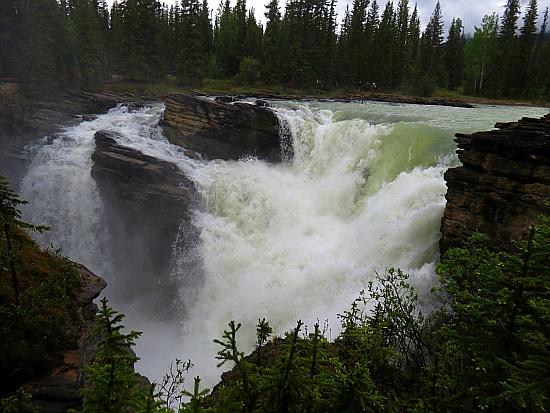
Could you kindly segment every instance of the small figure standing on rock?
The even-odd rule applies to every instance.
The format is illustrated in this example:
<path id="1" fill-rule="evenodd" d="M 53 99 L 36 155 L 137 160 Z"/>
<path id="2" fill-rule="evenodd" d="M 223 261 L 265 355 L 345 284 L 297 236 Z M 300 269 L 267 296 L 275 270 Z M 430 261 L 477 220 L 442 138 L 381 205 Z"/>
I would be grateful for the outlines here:
<path id="1" fill-rule="evenodd" d="M 371 90 L 372 92 L 376 92 L 376 90 L 377 86 L 375 82 L 374 81 L 371 85 Z"/>

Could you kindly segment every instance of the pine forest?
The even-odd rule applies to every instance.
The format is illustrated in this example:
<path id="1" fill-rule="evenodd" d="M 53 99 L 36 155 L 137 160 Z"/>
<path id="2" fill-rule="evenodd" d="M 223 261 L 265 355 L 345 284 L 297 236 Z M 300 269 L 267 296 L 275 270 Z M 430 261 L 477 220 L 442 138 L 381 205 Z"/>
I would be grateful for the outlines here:
<path id="1" fill-rule="evenodd" d="M 116 0 L 110 8 L 105 0 L 1 0 L 0 5 L 0 79 L 16 79 L 25 94 L 50 93 L 68 90 L 97 91 L 106 79 L 122 79 L 138 83 L 170 78 L 182 88 L 200 87 L 204 79 L 229 79 L 239 85 L 261 84 L 271 90 L 281 85 L 303 92 L 341 90 L 379 91 L 409 95 L 430 96 L 436 90 L 458 91 L 467 95 L 507 99 L 529 99 L 546 102 L 550 97 L 550 37 L 547 32 L 548 8 L 539 11 L 537 0 L 531 0 L 523 6 L 519 0 L 508 0 L 501 15 L 486 15 L 472 33 L 465 33 L 460 17 L 444 17 L 438 1 L 428 22 L 421 22 L 416 5 L 404 0 L 379 4 L 377 0 L 355 0 L 342 17 L 335 14 L 336 0 L 288 0 L 285 4 L 272 0 L 266 5 L 265 25 L 259 21 L 253 8 L 248 8 L 245 0 L 237 0 L 234 5 L 228 0 L 222 0 L 213 13 L 207 0 L 182 0 L 170 6 L 155 0 Z"/>

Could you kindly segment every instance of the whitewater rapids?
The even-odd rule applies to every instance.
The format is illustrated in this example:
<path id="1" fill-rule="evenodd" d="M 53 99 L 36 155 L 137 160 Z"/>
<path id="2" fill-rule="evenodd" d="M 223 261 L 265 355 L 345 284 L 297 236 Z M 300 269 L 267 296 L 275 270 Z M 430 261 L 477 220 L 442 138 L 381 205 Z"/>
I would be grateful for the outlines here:
<path id="1" fill-rule="evenodd" d="M 164 108 L 160 104 L 133 111 L 122 105 L 93 120 L 66 127 L 58 140 L 41 139 L 28 149 L 29 167 L 21 186 L 21 196 L 31 203 L 24 211 L 24 218 L 32 223 L 49 225 L 54 229 L 39 239 L 42 244 L 62 248 L 65 254 L 107 279 L 111 288 L 123 289 L 126 282 L 139 283 L 139 274 L 113 274 L 109 235 L 104 219 L 101 195 L 90 175 L 95 131 L 108 128 L 125 136 L 118 143 L 174 163 L 195 183 L 198 198 L 192 217 L 200 238 L 191 240 L 195 248 L 183 254 L 178 243 L 188 235 L 180 232 L 171 253 L 173 264 L 169 274 L 159 274 L 159 283 L 168 276 L 175 280 L 188 312 L 182 314 L 174 307 L 174 322 L 159 322 L 153 314 L 141 314 L 139 302 L 120 300 L 109 304 L 127 315 L 127 327 L 144 332 L 137 346 L 139 372 L 159 382 L 172 359 L 191 359 L 195 366 L 191 374 L 201 376 L 204 386 L 213 387 L 220 374 L 215 357 L 218 348 L 211 340 L 220 337 L 231 319 L 243 325 L 238 337 L 241 351 L 252 351 L 258 319 L 266 318 L 279 336 L 293 327 L 299 318 L 311 327 L 317 320 L 329 322 L 331 339 L 338 335 L 338 314 L 346 310 L 372 277 L 390 267 L 398 267 L 411 275 L 411 281 L 425 300 L 436 280 L 434 269 L 438 259 L 439 226 L 445 204 L 446 185 L 442 175 L 450 167 L 459 165 L 455 152 L 454 134 L 491 129 L 494 122 L 514 121 L 524 116 L 542 116 L 548 109 L 541 108 L 482 106 L 475 109 L 378 103 L 271 102 L 282 124 L 292 137 L 295 157 L 280 164 L 269 164 L 254 158 L 235 161 L 203 161 L 186 158 L 182 149 L 168 143 L 157 123 Z M 155 299 L 144 290 L 143 300 Z M 189 269 L 190 261 L 199 265 Z"/>

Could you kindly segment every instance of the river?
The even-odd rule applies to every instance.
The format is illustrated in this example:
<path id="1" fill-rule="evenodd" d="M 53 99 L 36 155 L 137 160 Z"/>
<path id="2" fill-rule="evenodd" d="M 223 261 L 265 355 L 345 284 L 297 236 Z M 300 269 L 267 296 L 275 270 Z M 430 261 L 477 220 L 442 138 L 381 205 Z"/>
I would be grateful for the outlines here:
<path id="1" fill-rule="evenodd" d="M 136 347 L 139 372 L 158 382 L 175 358 L 193 361 L 192 376 L 200 375 L 205 386 L 213 387 L 221 372 L 216 366 L 214 338 L 220 338 L 231 319 L 243 324 L 238 336 L 241 352 L 253 349 L 257 319 L 266 318 L 279 336 L 293 327 L 299 318 L 312 328 L 317 319 L 329 326 L 327 333 L 333 339 L 340 329 L 337 314 L 344 312 L 376 273 L 396 266 L 411 275 L 411 283 L 419 290 L 422 301 L 429 301 L 429 288 L 437 282 L 434 272 L 438 257 L 439 226 L 445 203 L 446 186 L 443 175 L 447 168 L 459 165 L 455 152 L 454 134 L 491 129 L 495 122 L 514 121 L 524 116 L 541 116 L 549 111 L 545 108 L 479 105 L 476 109 L 367 102 L 344 103 L 328 102 L 273 102 L 273 107 L 286 130 L 292 134 L 294 157 L 279 164 L 269 164 L 257 159 L 200 161 L 184 157 L 182 149 L 167 142 L 158 123 L 164 107 L 159 104 L 133 111 L 122 105 L 94 119 L 66 127 L 56 140 L 41 138 L 25 150 L 30 162 L 21 186 L 21 197 L 31 203 L 24 211 L 24 218 L 32 223 L 49 225 L 54 229 L 38 239 L 45 246 L 52 245 L 74 260 L 82 263 L 109 282 L 105 295 L 118 297 L 109 304 L 126 315 L 125 326 L 144 332 Z M 197 231 L 190 250 L 178 247 L 188 234 L 181 232 L 173 243 L 170 274 L 158 274 L 159 282 L 170 278 L 187 311 L 171 307 L 169 320 L 144 311 L 140 301 L 157 299 L 144 289 L 139 299 L 124 299 L 124 286 L 130 283 L 139 289 L 140 274 L 114 274 L 112 270 L 116 257 L 109 243 L 109 229 L 104 223 L 103 204 L 95 182 L 90 175 L 95 132 L 101 128 L 121 132 L 120 143 L 175 164 L 195 183 L 198 198 L 192 220 Z"/>

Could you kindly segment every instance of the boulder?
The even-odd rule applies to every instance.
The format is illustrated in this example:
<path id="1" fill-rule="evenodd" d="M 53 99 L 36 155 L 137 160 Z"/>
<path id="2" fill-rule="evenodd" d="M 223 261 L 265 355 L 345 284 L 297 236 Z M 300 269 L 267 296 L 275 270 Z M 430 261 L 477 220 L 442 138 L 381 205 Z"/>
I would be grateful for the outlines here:
<path id="1" fill-rule="evenodd" d="M 283 155 L 281 147 L 286 145 L 281 145 L 279 121 L 273 111 L 263 103 L 259 105 L 253 103 L 217 101 L 205 97 L 179 93 L 175 93 L 167 96 L 165 100 L 165 110 L 161 124 L 168 139 L 172 143 L 196 152 L 209 159 L 238 159 L 249 156 L 253 156 L 272 161 L 280 161 Z"/>
<path id="2" fill-rule="evenodd" d="M 496 123 L 495 130 L 465 134 L 457 134 L 455 140 L 458 144 L 457 152 L 462 165 L 448 170 L 445 174 L 448 189 L 446 196 L 447 201 L 441 225 L 440 249 L 442 254 L 450 248 L 456 247 L 476 231 L 487 234 L 493 241 L 496 250 L 513 252 L 513 240 L 520 240 L 526 235 L 528 226 L 536 222 L 539 215 L 549 213 L 548 206 L 550 199 L 550 114 L 540 118 L 523 118 L 517 122 L 505 123 Z"/>

